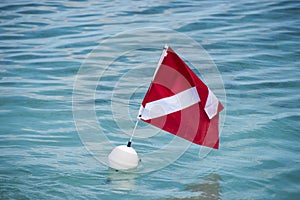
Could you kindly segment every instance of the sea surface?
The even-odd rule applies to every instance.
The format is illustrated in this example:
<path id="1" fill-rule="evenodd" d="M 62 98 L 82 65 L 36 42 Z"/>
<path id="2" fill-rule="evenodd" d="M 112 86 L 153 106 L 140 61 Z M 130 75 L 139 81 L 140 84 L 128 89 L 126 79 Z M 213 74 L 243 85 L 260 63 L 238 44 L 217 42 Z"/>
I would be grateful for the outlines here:
<path id="1" fill-rule="evenodd" d="M 152 199 L 156 200 L 189 199 L 299 199 L 300 191 L 300 2 L 286 0 L 204 1 L 188 0 L 139 1 L 103 0 L 80 1 L 37 0 L 1 0 L 0 5 L 0 199 Z M 116 171 L 107 167 L 105 159 L 114 146 L 126 144 L 136 121 L 135 117 L 155 69 L 162 47 L 166 42 L 185 59 L 212 89 L 226 108 L 221 114 L 220 135 L 220 150 L 213 150 L 183 141 L 140 122 L 132 144 L 142 160 L 138 169 L 127 172 Z M 196 65 L 188 57 L 193 54 L 199 55 L 199 59 L 209 55 L 210 65 L 197 65 L 198 56 L 194 57 Z M 216 79 L 207 75 L 213 68 Z M 167 145 L 175 139 L 178 143 Z"/>

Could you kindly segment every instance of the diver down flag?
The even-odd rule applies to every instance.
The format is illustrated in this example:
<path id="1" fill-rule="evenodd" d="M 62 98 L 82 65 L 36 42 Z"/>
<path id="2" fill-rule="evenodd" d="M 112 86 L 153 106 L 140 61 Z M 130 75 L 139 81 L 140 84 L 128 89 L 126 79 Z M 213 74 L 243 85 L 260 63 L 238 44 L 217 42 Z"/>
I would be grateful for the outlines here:
<path id="1" fill-rule="evenodd" d="M 139 119 L 168 132 L 197 144 L 213 148 L 218 149 L 219 145 L 219 133 L 218 129 L 219 113 L 223 108 L 222 105 L 213 93 L 197 76 L 188 66 L 170 47 L 166 46 L 162 54 L 152 81 L 146 94 L 142 102 L 139 112 Z"/>

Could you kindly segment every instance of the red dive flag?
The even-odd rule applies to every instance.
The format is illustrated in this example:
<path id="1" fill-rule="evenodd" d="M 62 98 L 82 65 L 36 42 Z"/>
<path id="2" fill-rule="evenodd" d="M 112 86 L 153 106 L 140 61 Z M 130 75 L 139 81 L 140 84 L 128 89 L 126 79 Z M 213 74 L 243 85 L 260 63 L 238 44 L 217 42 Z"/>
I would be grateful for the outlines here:
<path id="1" fill-rule="evenodd" d="M 218 130 L 219 112 L 223 109 L 222 105 L 213 93 L 197 76 L 188 66 L 170 47 L 166 46 L 159 61 L 155 74 L 148 90 L 142 102 L 138 118 L 147 123 L 197 144 L 213 148 L 218 149 L 219 145 L 219 135 Z"/>

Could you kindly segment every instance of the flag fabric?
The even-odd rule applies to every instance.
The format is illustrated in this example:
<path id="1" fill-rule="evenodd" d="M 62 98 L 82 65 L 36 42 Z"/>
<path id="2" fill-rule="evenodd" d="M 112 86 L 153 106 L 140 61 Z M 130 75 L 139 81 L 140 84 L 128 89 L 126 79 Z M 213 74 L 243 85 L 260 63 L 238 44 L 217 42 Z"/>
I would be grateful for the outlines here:
<path id="1" fill-rule="evenodd" d="M 141 105 L 138 118 L 141 120 L 168 132 L 197 144 L 217 149 L 219 148 L 219 133 L 218 129 L 219 113 L 223 108 L 222 105 L 213 93 L 197 76 L 188 66 L 170 47 L 166 46 L 159 61 L 155 74 Z"/>

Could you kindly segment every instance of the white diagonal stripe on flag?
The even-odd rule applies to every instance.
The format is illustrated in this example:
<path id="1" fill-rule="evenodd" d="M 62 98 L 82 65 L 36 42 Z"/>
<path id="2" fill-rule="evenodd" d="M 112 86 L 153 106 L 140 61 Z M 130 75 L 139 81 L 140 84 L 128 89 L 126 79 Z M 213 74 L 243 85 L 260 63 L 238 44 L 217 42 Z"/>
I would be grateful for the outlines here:
<path id="1" fill-rule="evenodd" d="M 214 94 L 209 88 L 208 91 L 208 96 L 206 102 L 205 107 L 204 109 L 206 113 L 210 120 L 211 119 L 218 113 L 218 108 L 219 102 L 217 98 Z"/>
<path id="2" fill-rule="evenodd" d="M 196 87 L 192 87 L 192 88 L 186 90 L 172 96 L 164 98 L 152 102 L 146 103 L 145 108 L 141 107 L 139 114 L 139 118 L 146 120 L 147 120 L 159 117 L 182 110 L 199 102 L 200 102 L 200 100 Z"/>

